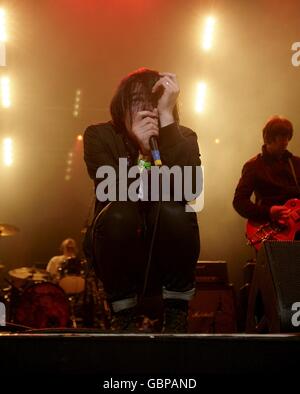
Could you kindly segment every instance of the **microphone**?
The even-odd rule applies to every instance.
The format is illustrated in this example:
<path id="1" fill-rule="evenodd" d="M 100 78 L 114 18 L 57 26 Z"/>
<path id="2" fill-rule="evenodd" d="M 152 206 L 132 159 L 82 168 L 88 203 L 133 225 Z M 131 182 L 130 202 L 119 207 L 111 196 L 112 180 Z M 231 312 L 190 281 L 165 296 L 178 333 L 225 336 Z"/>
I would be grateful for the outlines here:
<path id="1" fill-rule="evenodd" d="M 149 143 L 151 150 L 152 157 L 154 161 L 155 166 L 161 166 L 162 164 L 162 162 L 160 156 L 160 152 L 159 152 L 157 139 L 155 136 L 151 136 L 149 142 Z"/>

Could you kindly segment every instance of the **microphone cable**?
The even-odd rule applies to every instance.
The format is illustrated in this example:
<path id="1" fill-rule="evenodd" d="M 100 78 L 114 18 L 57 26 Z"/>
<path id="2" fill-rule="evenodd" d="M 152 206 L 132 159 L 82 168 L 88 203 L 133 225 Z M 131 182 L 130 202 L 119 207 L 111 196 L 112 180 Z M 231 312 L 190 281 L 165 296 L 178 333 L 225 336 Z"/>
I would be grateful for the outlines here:
<path id="1" fill-rule="evenodd" d="M 163 175 L 159 173 L 159 198 L 155 213 L 154 225 L 153 228 L 151 240 L 149 249 L 147 262 L 145 272 L 144 280 L 143 289 L 141 294 L 139 303 L 141 303 L 145 295 L 148 283 L 150 269 L 151 265 L 153 250 L 159 220 L 161 204 L 161 196 L 162 182 L 161 175 Z M 161 165 L 161 161 L 159 156 L 159 160 L 160 164 L 155 164 L 160 167 Z"/>

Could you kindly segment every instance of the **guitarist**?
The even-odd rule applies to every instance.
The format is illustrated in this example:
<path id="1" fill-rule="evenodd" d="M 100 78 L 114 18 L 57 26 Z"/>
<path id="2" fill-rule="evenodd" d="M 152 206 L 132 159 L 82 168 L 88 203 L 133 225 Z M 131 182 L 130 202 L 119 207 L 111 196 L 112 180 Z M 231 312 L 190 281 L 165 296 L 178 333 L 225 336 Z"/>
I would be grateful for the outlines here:
<path id="1" fill-rule="evenodd" d="M 294 198 L 300 198 L 300 157 L 295 156 L 287 150 L 288 144 L 293 135 L 293 125 L 288 119 L 274 115 L 266 124 L 263 129 L 263 141 L 262 152 L 252 158 L 244 164 L 241 177 L 236 188 L 233 203 L 235 210 L 242 216 L 254 222 L 263 223 L 272 221 L 283 225 L 288 220 L 290 209 L 284 206 L 287 200 Z M 255 198 L 254 202 L 250 201 L 253 193 Z M 299 233 L 295 236 L 299 239 Z"/>

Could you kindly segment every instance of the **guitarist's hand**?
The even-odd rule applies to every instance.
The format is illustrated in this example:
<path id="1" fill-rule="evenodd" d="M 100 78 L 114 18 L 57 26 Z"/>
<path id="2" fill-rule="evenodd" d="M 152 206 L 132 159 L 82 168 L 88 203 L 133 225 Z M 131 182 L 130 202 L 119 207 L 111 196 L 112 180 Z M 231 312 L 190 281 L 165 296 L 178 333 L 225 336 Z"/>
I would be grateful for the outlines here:
<path id="1" fill-rule="evenodd" d="M 280 224 L 287 224 L 288 220 L 291 210 L 285 207 L 286 206 L 275 205 L 270 208 L 270 216 L 272 220 L 279 223 Z"/>

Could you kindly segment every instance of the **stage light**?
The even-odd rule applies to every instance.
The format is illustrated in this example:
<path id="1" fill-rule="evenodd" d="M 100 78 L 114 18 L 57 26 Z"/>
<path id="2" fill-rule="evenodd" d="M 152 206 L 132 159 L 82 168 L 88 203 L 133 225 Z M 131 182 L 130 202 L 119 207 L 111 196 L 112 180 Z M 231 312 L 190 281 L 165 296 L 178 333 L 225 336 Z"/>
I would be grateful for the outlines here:
<path id="1" fill-rule="evenodd" d="M 7 39 L 6 28 L 5 12 L 1 7 L 0 9 L 0 66 L 2 67 L 6 66 L 6 48 L 5 43 Z"/>
<path id="2" fill-rule="evenodd" d="M 210 16 L 206 18 L 203 35 L 202 44 L 202 48 L 207 51 L 211 49 L 212 45 L 214 28 L 215 26 L 215 18 Z"/>
<path id="3" fill-rule="evenodd" d="M 71 172 L 72 174 L 73 157 L 74 155 L 72 151 L 69 151 L 67 155 L 66 163 L 65 174 L 65 178 L 64 176 L 65 181 L 70 181 L 72 177 Z"/>
<path id="4" fill-rule="evenodd" d="M 6 50 L 5 43 L 0 41 L 0 67 L 5 67 L 6 65 Z"/>
<path id="5" fill-rule="evenodd" d="M 82 141 L 83 139 L 83 137 L 80 133 L 77 137 L 78 142 L 79 141 Z"/>
<path id="6" fill-rule="evenodd" d="M 6 23 L 6 14 L 3 8 L 0 8 L 0 42 L 6 42 L 7 40 Z"/>
<path id="7" fill-rule="evenodd" d="M 204 111 L 204 107 L 205 101 L 206 91 L 207 87 L 205 82 L 199 82 L 197 86 L 196 101 L 196 103 L 195 108 L 196 112 L 201 113 Z"/>
<path id="8" fill-rule="evenodd" d="M 74 102 L 73 115 L 74 117 L 78 117 L 79 113 L 80 102 L 81 94 L 81 90 L 79 89 L 77 89 L 75 93 L 75 98 Z"/>
<path id="9" fill-rule="evenodd" d="M 2 105 L 4 108 L 8 108 L 11 106 L 10 93 L 10 79 L 7 77 L 1 77 L 1 99 Z"/>
<path id="10" fill-rule="evenodd" d="M 13 163 L 13 142 L 11 138 L 5 138 L 3 141 L 3 162 L 6 167 L 11 166 Z"/>

